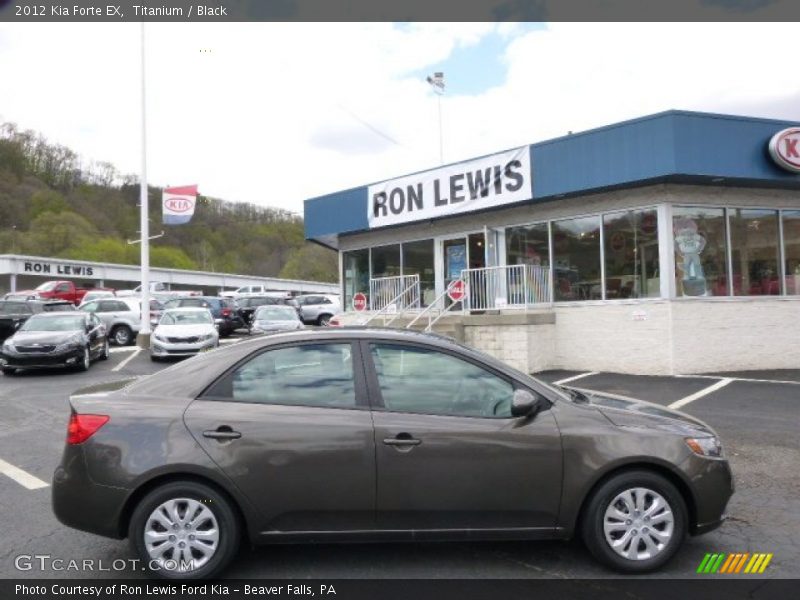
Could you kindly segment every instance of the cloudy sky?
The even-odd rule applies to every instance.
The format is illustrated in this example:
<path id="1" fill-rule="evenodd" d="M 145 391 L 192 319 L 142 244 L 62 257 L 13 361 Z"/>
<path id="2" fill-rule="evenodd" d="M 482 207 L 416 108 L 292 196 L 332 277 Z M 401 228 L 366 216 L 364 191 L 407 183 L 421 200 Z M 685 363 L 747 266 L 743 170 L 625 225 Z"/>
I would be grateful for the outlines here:
<path id="1" fill-rule="evenodd" d="M 448 90 L 442 100 L 445 163 L 456 161 L 673 108 L 800 120 L 800 79 L 787 61 L 796 33 L 796 24 L 653 24 L 561 23 L 539 24 L 147 24 L 148 178 L 153 185 L 199 184 L 201 193 L 234 201 L 247 201 L 301 212 L 304 199 L 439 165 L 438 102 L 424 76 L 443 70 Z M 87 160 L 110 161 L 123 173 L 138 172 L 140 159 L 139 24 L 4 24 L 0 25 L 0 119 L 41 132 L 52 141 L 70 146 Z"/>

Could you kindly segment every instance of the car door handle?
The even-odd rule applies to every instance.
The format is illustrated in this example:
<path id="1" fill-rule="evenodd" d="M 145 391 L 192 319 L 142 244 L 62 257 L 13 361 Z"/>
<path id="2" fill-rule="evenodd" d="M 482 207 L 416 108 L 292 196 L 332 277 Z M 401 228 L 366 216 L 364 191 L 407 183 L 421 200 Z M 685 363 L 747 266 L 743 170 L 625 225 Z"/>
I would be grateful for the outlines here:
<path id="1" fill-rule="evenodd" d="M 221 427 L 216 430 L 207 430 L 203 431 L 203 437 L 220 440 L 229 440 L 238 439 L 242 437 L 240 432 L 231 430 L 229 427 Z"/>
<path id="2" fill-rule="evenodd" d="M 408 434 L 399 434 L 394 438 L 385 438 L 382 442 L 386 445 L 404 447 L 416 446 L 422 444 L 421 440 L 413 438 Z"/>

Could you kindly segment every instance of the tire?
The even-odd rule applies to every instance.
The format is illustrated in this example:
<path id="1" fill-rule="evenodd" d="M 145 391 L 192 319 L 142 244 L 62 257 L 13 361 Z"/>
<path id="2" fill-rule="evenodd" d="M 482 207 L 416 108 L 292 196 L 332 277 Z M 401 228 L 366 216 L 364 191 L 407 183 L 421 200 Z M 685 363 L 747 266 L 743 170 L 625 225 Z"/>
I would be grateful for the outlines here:
<path id="1" fill-rule="evenodd" d="M 128 326 L 124 325 L 117 325 L 111 332 L 111 337 L 117 345 L 122 346 L 130 345 L 133 341 L 133 337 L 132 330 Z"/>
<path id="2" fill-rule="evenodd" d="M 150 358 L 152 362 L 160 362 L 160 357 L 152 354 L 151 353 Z"/>
<path id="3" fill-rule="evenodd" d="M 0 371 L 2 371 L 3 375 L 8 376 L 13 376 L 16 374 L 17 370 L 16 368 L 3 367 Z"/>
<path id="4" fill-rule="evenodd" d="M 650 471 L 636 470 L 621 473 L 612 477 L 601 485 L 591 496 L 582 515 L 581 533 L 585 544 L 594 557 L 608 567 L 622 573 L 641 573 L 655 570 L 669 561 L 681 545 L 687 530 L 687 509 L 683 498 L 675 486 L 662 476 Z M 616 550 L 611 545 L 614 541 L 621 542 Z M 656 501 L 665 503 L 663 507 L 656 506 Z M 609 527 L 608 537 L 605 528 L 607 522 Z M 633 518 L 625 519 L 629 515 Z"/>
<path id="5" fill-rule="evenodd" d="M 317 319 L 317 325 L 327 327 L 331 318 L 332 318 L 332 315 L 328 314 L 321 314 Z"/>
<path id="6" fill-rule="evenodd" d="M 190 481 L 175 481 L 157 488 L 146 495 L 134 509 L 129 526 L 130 545 L 151 573 L 169 579 L 195 579 L 210 578 L 219 574 L 234 558 L 239 548 L 240 526 L 233 508 L 225 497 L 213 488 L 201 483 Z M 159 507 L 178 506 L 178 515 L 185 519 L 190 501 L 197 501 L 190 510 L 199 512 L 195 524 L 197 529 L 186 528 L 168 529 L 163 526 L 171 523 L 173 518 L 162 517 L 161 522 L 149 519 Z M 185 553 L 182 560 L 203 561 L 193 569 L 183 570 L 165 568 L 161 569 L 151 569 L 151 561 L 158 560 L 158 546 L 168 543 L 172 547 L 162 552 L 165 559 L 181 560 L 178 552 L 190 550 L 189 559 Z M 164 535 L 164 542 L 151 542 L 152 555 L 148 550 L 145 538 L 145 531 Z M 200 534 L 210 529 L 218 531 L 215 541 L 212 534 L 207 534 L 206 539 L 195 539 L 192 532 Z M 212 543 L 216 544 L 210 554 L 205 556 L 198 550 L 192 550 L 191 543 L 196 548 L 208 549 Z M 177 546 L 181 542 L 187 545 L 182 550 Z"/>
<path id="7" fill-rule="evenodd" d="M 91 364 L 91 355 L 88 345 L 84 349 L 83 356 L 80 362 L 76 366 L 77 370 L 83 372 L 88 371 Z"/>
<path id="8" fill-rule="evenodd" d="M 108 340 L 107 337 L 104 343 L 103 348 L 100 356 L 100 360 L 108 360 L 110 355 L 110 345 Z"/>

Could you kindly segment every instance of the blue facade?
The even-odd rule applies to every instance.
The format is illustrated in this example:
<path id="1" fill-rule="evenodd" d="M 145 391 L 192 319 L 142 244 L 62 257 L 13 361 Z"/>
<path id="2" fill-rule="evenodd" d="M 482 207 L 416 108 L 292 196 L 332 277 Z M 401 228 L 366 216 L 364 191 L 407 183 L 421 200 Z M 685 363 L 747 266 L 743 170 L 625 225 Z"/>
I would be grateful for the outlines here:
<path id="1" fill-rule="evenodd" d="M 781 129 L 799 125 L 794 122 L 681 111 L 670 111 L 530 145 L 533 186 L 531 203 L 608 189 L 644 185 L 654 181 L 668 181 L 800 189 L 800 175 L 784 171 L 771 160 L 767 148 L 768 140 Z M 367 230 L 368 185 L 305 201 L 305 237 L 329 243 L 340 234 Z"/>

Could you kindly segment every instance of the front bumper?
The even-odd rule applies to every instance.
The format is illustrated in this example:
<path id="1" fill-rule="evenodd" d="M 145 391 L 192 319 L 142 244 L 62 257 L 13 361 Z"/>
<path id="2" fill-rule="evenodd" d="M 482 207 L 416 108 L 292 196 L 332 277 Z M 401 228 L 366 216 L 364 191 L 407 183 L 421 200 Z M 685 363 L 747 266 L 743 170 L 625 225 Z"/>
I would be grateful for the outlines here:
<path id="1" fill-rule="evenodd" d="M 43 368 L 66 367 L 76 365 L 83 359 L 83 347 L 78 347 L 58 352 L 38 353 L 29 352 L 23 353 L 4 351 L 0 352 L 0 366 L 9 368 L 32 369 Z"/>
<path id="2" fill-rule="evenodd" d="M 713 530 L 720 526 L 727 517 L 726 513 L 727 505 L 735 490 L 732 471 L 727 459 L 710 459 L 691 454 L 680 466 L 690 483 L 694 504 L 694 518 L 690 524 L 689 531 L 691 535 L 699 535 Z"/>
<path id="3" fill-rule="evenodd" d="M 217 343 L 216 339 L 193 343 L 173 343 L 157 341 L 153 337 L 151 345 L 151 354 L 158 357 L 175 356 L 191 356 L 202 352 L 211 350 L 216 347 Z"/>

